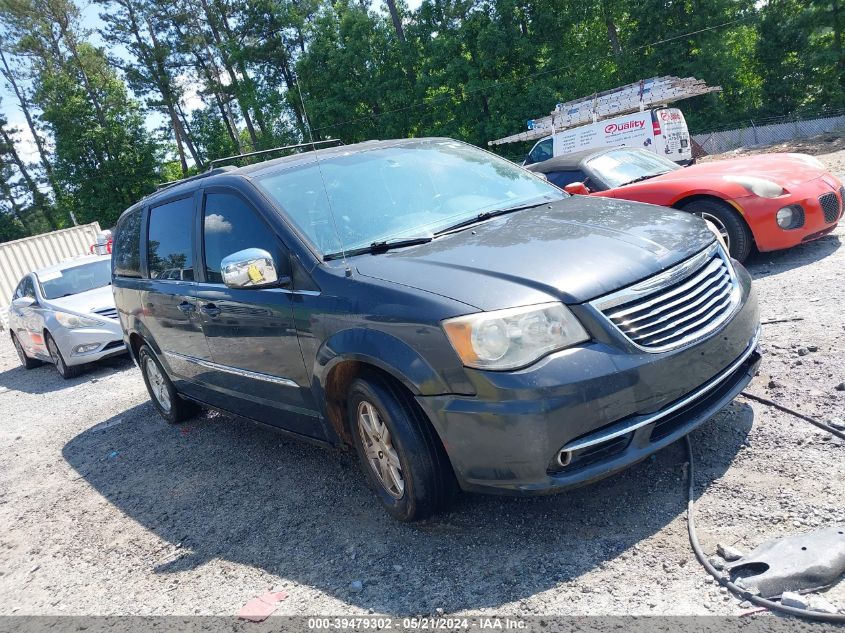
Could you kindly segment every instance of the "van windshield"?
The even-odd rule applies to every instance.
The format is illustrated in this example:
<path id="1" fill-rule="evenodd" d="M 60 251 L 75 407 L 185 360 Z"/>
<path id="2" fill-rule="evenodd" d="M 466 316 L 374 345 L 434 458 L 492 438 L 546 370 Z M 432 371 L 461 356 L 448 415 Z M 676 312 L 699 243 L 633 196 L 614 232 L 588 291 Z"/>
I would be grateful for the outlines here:
<path id="1" fill-rule="evenodd" d="M 98 288 L 110 285 L 111 281 L 111 264 L 109 259 L 97 261 L 71 267 L 61 270 L 55 270 L 43 273 L 37 273 L 42 295 L 49 300 L 77 294 Z"/>
<path id="2" fill-rule="evenodd" d="M 586 166 L 611 188 L 618 187 L 682 168 L 676 163 L 648 151 L 634 148 L 621 148 L 603 153 L 587 161 Z"/>
<path id="3" fill-rule="evenodd" d="M 351 251 L 383 241 L 433 236 L 438 230 L 491 211 L 564 198 L 567 194 L 509 161 L 463 143 L 444 139 L 420 141 L 325 157 L 319 161 L 258 175 L 257 182 L 279 205 L 325 256 L 337 255 L 342 250 Z"/>

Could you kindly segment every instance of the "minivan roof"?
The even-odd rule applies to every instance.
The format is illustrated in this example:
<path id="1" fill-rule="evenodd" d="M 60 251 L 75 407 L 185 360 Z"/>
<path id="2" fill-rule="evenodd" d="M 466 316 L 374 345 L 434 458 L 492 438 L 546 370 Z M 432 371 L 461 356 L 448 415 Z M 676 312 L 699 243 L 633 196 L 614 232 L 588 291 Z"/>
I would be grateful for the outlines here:
<path id="1" fill-rule="evenodd" d="M 446 141 L 453 140 L 443 137 L 423 137 L 417 138 L 363 141 L 359 143 L 305 151 L 240 167 L 232 166 L 219 167 L 175 183 L 150 194 L 130 207 L 131 209 L 152 203 L 160 198 L 169 197 L 181 193 L 187 193 L 197 188 L 201 183 L 208 184 L 208 179 L 230 175 L 253 176 L 272 170 L 281 165 L 293 165 L 309 163 L 317 159 L 329 159 L 336 156 L 347 155 L 374 149 L 399 146 L 427 141 Z"/>

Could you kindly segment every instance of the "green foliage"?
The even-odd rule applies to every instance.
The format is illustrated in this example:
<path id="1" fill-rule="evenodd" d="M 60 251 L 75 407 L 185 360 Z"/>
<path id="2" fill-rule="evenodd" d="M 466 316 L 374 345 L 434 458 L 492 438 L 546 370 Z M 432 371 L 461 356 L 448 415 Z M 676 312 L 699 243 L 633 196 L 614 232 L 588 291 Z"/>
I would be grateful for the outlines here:
<path id="1" fill-rule="evenodd" d="M 104 52 L 89 44 L 74 0 L 0 0 L 0 45 L 27 77 L 19 101 L 36 112 L 30 128 L 50 136 L 38 164 L 29 165 L 14 152 L 17 136 L 0 121 L 7 140 L 0 149 L 0 174 L 8 184 L 0 192 L 0 239 L 66 225 L 72 211 L 80 221 L 98 220 L 105 226 L 157 184 L 198 172 L 214 158 L 317 138 L 339 138 L 347 142 L 378 138 L 432 135 L 450 136 L 478 144 L 524 129 L 526 120 L 549 112 L 555 104 L 643 78 L 666 74 L 697 77 L 724 90 L 681 103 L 692 130 L 724 125 L 751 118 L 845 108 L 844 0 L 424 0 L 413 12 L 403 0 L 96 0 L 102 8 Z M 507 156 L 520 157 L 529 147 L 506 147 Z M 151 133 L 144 122 L 152 117 L 159 129 Z"/>
<path id="2" fill-rule="evenodd" d="M 137 102 L 129 98 L 125 85 L 112 70 L 102 52 L 85 43 L 79 45 L 79 57 L 82 68 L 78 70 L 72 67 L 45 68 L 40 75 L 37 99 L 43 111 L 43 117 L 55 140 L 55 163 L 56 175 L 67 193 L 67 202 L 80 222 L 100 221 L 103 226 L 112 226 L 122 211 L 151 191 L 160 179 L 158 174 L 161 157 L 158 144 L 145 128 L 142 114 Z M 84 73 L 91 88 L 91 93 L 81 85 L 80 76 Z M 99 112 L 92 101 L 92 96 L 99 105 Z"/>

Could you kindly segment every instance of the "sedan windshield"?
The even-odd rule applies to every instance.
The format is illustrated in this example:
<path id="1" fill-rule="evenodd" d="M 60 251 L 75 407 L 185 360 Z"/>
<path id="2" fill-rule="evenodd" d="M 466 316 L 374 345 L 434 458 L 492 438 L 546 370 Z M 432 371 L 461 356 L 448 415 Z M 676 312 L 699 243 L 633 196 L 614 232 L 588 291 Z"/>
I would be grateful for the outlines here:
<path id="1" fill-rule="evenodd" d="M 682 168 L 675 163 L 653 153 L 639 149 L 619 149 L 603 153 L 587 161 L 587 167 L 611 188 L 618 187 Z"/>
<path id="2" fill-rule="evenodd" d="M 566 194 L 512 163 L 466 144 L 449 140 L 427 140 L 333 156 L 306 164 L 261 175 L 256 180 L 326 257 L 384 242 L 432 237 L 439 231 L 490 212 L 564 198 Z"/>
<path id="3" fill-rule="evenodd" d="M 55 299 L 80 293 L 90 290 L 110 285 L 111 281 L 111 269 L 110 260 L 106 259 L 64 269 L 37 274 L 43 296 L 47 299 Z"/>

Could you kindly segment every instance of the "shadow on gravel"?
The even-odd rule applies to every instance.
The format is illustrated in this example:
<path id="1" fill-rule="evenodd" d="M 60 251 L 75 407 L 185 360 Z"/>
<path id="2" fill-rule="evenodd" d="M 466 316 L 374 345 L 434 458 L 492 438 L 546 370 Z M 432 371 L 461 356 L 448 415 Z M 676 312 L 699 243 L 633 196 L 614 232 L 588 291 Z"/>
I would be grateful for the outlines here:
<path id="1" fill-rule="evenodd" d="M 313 587 L 347 602 L 385 614 L 402 615 L 498 606 L 553 588 L 611 560 L 679 517 L 685 510 L 684 447 L 679 442 L 623 473 L 591 486 L 550 497 L 523 499 L 461 495 L 450 511 L 432 520 L 412 525 L 398 524 L 382 511 L 366 487 L 353 456 L 290 440 L 272 431 L 210 412 L 181 426 L 167 426 L 148 403 L 123 412 L 75 437 L 63 449 L 63 457 L 102 495 L 128 516 L 170 543 L 155 559 L 136 559 L 158 575 L 193 570 L 216 557 L 259 568 L 298 584 Z M 753 424 L 752 408 L 736 402 L 693 433 L 699 490 L 703 490 L 730 467 Z M 364 591 L 352 594 L 348 586 L 356 579 L 364 582 Z M 85 515 L 92 531 L 98 529 L 95 517 Z M 225 576 L 214 575 L 214 582 L 226 583 Z"/>
<path id="2" fill-rule="evenodd" d="M 47 363 L 29 371 L 19 365 L 4 371 L 0 371 L 0 388 L 34 394 L 44 394 L 58 392 L 92 380 L 96 380 L 114 372 L 127 370 L 133 366 L 131 358 L 127 355 L 105 359 L 85 366 L 81 374 L 76 378 L 65 380 L 57 372 L 53 364 Z"/>
<path id="3" fill-rule="evenodd" d="M 755 253 L 744 263 L 754 279 L 758 279 L 778 274 L 816 262 L 829 256 L 835 252 L 841 247 L 842 243 L 837 235 L 828 235 L 815 241 L 799 245 L 789 249 L 762 253 Z"/>

